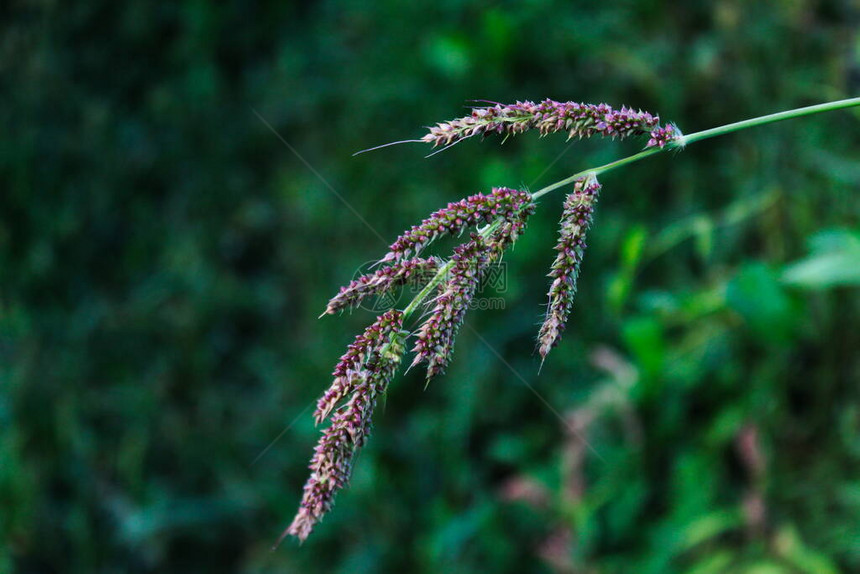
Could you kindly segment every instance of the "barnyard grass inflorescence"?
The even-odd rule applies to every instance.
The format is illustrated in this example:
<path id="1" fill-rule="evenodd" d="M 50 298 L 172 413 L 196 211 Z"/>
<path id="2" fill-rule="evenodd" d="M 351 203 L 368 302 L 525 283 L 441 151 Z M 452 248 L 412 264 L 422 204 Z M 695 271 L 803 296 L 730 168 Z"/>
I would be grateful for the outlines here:
<path id="1" fill-rule="evenodd" d="M 421 289 L 402 310 L 392 309 L 383 314 L 351 343 L 334 369 L 332 386 L 318 400 L 314 417 L 317 424 L 330 420 L 314 451 L 299 510 L 285 533 L 304 541 L 333 504 L 336 492 L 348 483 L 356 450 L 364 445 L 371 430 L 371 416 L 376 402 L 386 392 L 411 338 L 413 357 L 409 368 L 426 364 L 426 382 L 444 373 L 452 359 L 456 337 L 473 302 L 480 295 L 486 273 L 520 237 L 536 207 L 535 201 L 550 191 L 574 184 L 564 203 L 554 261 L 548 275 L 551 279 L 545 316 L 537 336 L 537 349 L 542 363 L 561 338 L 573 306 L 588 231 L 601 187 L 596 176 L 667 149 L 681 149 L 688 143 L 725 132 L 721 127 L 686 136 L 673 124 L 660 125 L 660 116 L 626 107 L 616 109 L 608 105 L 544 100 L 538 103 L 524 101 L 509 105 L 497 104 L 474 108 L 471 115 L 435 125 L 420 141 L 445 148 L 470 137 L 497 134 L 506 137 L 535 129 L 541 136 L 561 132 L 572 138 L 607 137 L 612 138 L 647 137 L 644 151 L 602 166 L 574 174 L 534 193 L 500 186 L 485 194 L 475 194 L 441 208 L 397 238 L 377 263 L 378 269 L 354 279 L 329 300 L 324 315 L 355 307 L 368 297 L 384 295 L 407 284 Z M 468 238 L 455 247 L 447 260 L 437 255 L 423 257 L 421 253 L 440 237 L 460 237 L 467 230 Z M 405 322 L 420 311 L 424 317 L 412 328 Z M 758 122 L 751 120 L 727 126 L 752 126 Z M 781 120 L 785 114 L 774 114 L 769 121 Z"/>
<path id="2" fill-rule="evenodd" d="M 449 204 L 400 236 L 378 263 L 380 269 L 355 279 L 330 300 L 323 316 L 357 305 L 368 296 L 384 294 L 413 280 L 422 289 L 403 310 L 391 309 L 383 314 L 353 341 L 334 369 L 332 385 L 319 400 L 313 417 L 318 424 L 330 419 L 314 451 L 299 510 L 285 533 L 304 541 L 333 504 L 336 492 L 348 483 L 356 450 L 365 444 L 370 433 L 372 412 L 377 401 L 384 394 L 402 359 L 409 337 L 415 337 L 413 366 L 427 364 L 427 381 L 444 372 L 451 360 L 456 335 L 490 265 L 498 261 L 522 233 L 539 197 L 573 183 L 573 189 L 564 202 L 555 259 L 548 274 L 551 279 L 545 318 L 538 334 L 537 349 L 542 362 L 558 343 L 570 315 L 586 243 L 586 236 L 601 187 L 596 176 L 668 149 L 682 149 L 686 144 L 760 125 L 820 112 L 860 106 L 859 97 L 754 118 L 684 136 L 674 124 L 660 125 L 659 116 L 626 107 L 547 100 L 537 103 L 529 101 L 473 108 L 471 115 L 435 125 L 420 141 L 445 148 L 467 138 L 497 134 L 505 137 L 535 129 L 543 136 L 561 131 L 571 138 L 648 136 L 645 151 L 569 176 L 534 193 L 502 187 Z M 455 248 L 450 260 L 418 257 L 427 246 L 441 236 L 457 236 L 472 228 L 469 239 Z M 404 328 L 405 321 L 418 310 L 427 310 L 426 318 L 413 334 Z"/>
<path id="3" fill-rule="evenodd" d="M 444 371 L 451 357 L 455 337 L 471 300 L 479 286 L 484 270 L 515 242 L 535 208 L 529 192 L 497 187 L 489 195 L 474 195 L 438 211 L 399 238 L 381 263 L 383 267 L 372 273 L 363 275 L 342 288 L 329 302 L 324 315 L 355 306 L 370 295 L 381 295 L 414 280 L 417 285 L 433 283 L 437 296 L 429 302 L 436 305 L 417 333 L 414 365 L 423 362 L 428 363 L 428 380 Z M 298 512 L 285 533 L 304 540 L 333 505 L 335 493 L 349 480 L 354 452 L 364 444 L 370 429 L 371 414 L 377 398 L 383 394 L 401 360 L 409 333 L 402 329 L 406 313 L 393 308 L 382 315 L 350 344 L 334 369 L 332 384 L 317 402 L 314 418 L 318 425 L 330 418 L 332 424 L 323 432 L 310 464 L 311 475 L 306 484 Z M 446 262 L 436 257 L 422 258 L 414 256 L 438 236 L 457 234 L 482 224 L 482 231 L 472 233 L 468 241 L 456 247 L 450 261 Z"/>

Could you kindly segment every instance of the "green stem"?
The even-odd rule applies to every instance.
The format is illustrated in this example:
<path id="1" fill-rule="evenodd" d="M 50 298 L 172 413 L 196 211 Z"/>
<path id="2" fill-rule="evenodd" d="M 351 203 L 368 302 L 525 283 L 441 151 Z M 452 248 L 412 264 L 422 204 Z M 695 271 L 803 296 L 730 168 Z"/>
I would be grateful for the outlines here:
<path id="1" fill-rule="evenodd" d="M 682 148 L 688 144 L 758 126 L 819 113 L 860 106 L 860 97 L 820 104 L 771 114 L 729 124 L 683 136 L 672 145 L 661 148 L 657 147 L 649 148 L 630 156 L 609 163 L 602 166 L 582 171 L 547 186 L 532 194 L 535 200 L 557 189 L 568 185 L 590 174 L 598 175 L 641 160 L 665 151 Z M 448 261 L 409 304 L 403 311 L 405 321 L 443 280 L 453 266 L 453 261 Z M 485 238 L 497 227 L 499 222 L 497 221 L 478 232 Z"/>
<path id="2" fill-rule="evenodd" d="M 814 114 L 848 108 L 860 105 L 860 97 L 857 97 L 800 108 L 776 113 L 741 121 L 698 132 L 684 137 L 681 145 L 689 144 L 698 141 L 727 134 L 749 128 Z"/>
<path id="3" fill-rule="evenodd" d="M 666 150 L 657 147 L 644 150 L 636 154 L 615 161 L 596 168 L 589 169 L 575 174 L 545 187 L 531 195 L 535 200 L 552 191 L 570 184 L 590 174 L 598 175 L 637 161 Z"/>
<path id="4" fill-rule="evenodd" d="M 442 281 L 454 266 L 454 260 L 449 260 L 445 265 L 438 270 L 436 274 L 413 299 L 403 311 L 404 318 L 404 322 Z"/>
<path id="5" fill-rule="evenodd" d="M 449 260 L 445 265 L 440 268 L 434 276 L 415 297 L 403 311 L 404 318 L 404 322 L 444 279 L 454 266 L 454 260 Z M 490 224 L 479 230 L 479 234 L 483 239 L 487 239 L 499 226 L 502 220 L 497 220 Z"/>

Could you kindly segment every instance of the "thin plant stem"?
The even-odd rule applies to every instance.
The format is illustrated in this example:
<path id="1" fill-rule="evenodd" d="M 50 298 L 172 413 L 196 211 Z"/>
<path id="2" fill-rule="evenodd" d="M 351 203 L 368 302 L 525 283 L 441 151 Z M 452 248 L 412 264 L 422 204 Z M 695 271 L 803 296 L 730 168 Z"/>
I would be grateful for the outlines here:
<path id="1" fill-rule="evenodd" d="M 664 151 L 666 149 L 655 148 L 651 148 L 630 156 L 615 161 L 596 168 L 592 168 L 575 174 L 564 179 L 547 186 L 532 194 L 532 198 L 535 200 L 558 188 L 563 187 L 591 174 L 598 175 L 637 161 Z"/>
<path id="2" fill-rule="evenodd" d="M 440 268 L 434 276 L 413 299 L 403 311 L 404 321 L 412 314 L 429 294 L 441 283 L 444 278 L 451 270 L 454 264 L 454 260 L 449 260 L 445 265 Z"/>
<path id="3" fill-rule="evenodd" d="M 737 122 L 698 132 L 684 137 L 682 145 L 693 143 L 702 140 L 758 126 L 819 113 L 854 107 L 860 105 L 860 97 L 845 99 L 776 113 Z"/>
<path id="4" fill-rule="evenodd" d="M 860 106 L 860 96 L 771 114 L 724 125 L 686 135 L 664 148 L 653 147 L 598 167 L 585 170 L 553 183 L 533 193 L 531 197 L 535 200 L 557 189 L 568 185 L 591 174 L 596 176 L 630 164 L 665 151 L 681 149 L 685 146 L 699 141 L 759 126 L 820 113 Z M 436 274 L 403 311 L 405 321 L 443 280 L 453 266 L 453 260 L 440 268 Z M 481 236 L 485 238 L 498 226 L 498 221 L 480 230 Z"/>
<path id="5" fill-rule="evenodd" d="M 444 279 L 454 266 L 454 260 L 449 260 L 446 264 L 439 269 L 434 276 L 415 297 L 403 311 L 404 321 L 416 310 L 421 303 Z M 479 230 L 479 235 L 484 239 L 488 238 L 492 232 L 496 230 L 500 224 L 500 220 L 497 220 L 492 223 Z"/>

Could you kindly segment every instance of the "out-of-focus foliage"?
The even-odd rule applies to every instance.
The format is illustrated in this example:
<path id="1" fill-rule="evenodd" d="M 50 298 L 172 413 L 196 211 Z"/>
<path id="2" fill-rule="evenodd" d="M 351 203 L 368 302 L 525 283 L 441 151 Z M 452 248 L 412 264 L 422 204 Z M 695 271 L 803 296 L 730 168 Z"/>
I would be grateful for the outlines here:
<path id="1" fill-rule="evenodd" d="M 626 104 L 654 111 L 689 132 L 777 110 L 858 94 L 858 6 L 849 0 L 638 2 L 143 2 L 13 0 L 0 7 L 0 386 L 0 572 L 350 572 L 827 573 L 860 571 L 860 297 L 857 278 L 860 223 L 860 122 L 855 111 L 816 116 L 711 140 L 606 175 L 570 327 L 539 375 L 533 351 L 562 194 L 547 196 L 508 262 L 504 309 L 470 313 L 448 375 L 424 390 L 420 372 L 398 378 L 376 416 L 376 429 L 334 511 L 305 544 L 269 548 L 296 509 L 316 433 L 307 406 L 328 385 L 330 368 L 355 333 L 373 319 L 367 311 L 316 320 L 330 295 L 406 227 L 448 202 L 495 185 L 537 187 L 637 150 L 635 143 L 567 142 L 560 138 L 469 141 L 431 159 L 414 143 L 352 158 L 358 149 L 422 134 L 419 127 L 462 114 L 467 100 L 559 99 Z"/>
<path id="2" fill-rule="evenodd" d="M 783 279 L 787 283 L 808 289 L 825 289 L 841 286 L 860 286 L 860 234 L 842 230 L 823 231 L 813 236 L 810 242 L 812 254 L 807 258 L 789 266 L 784 270 Z"/>

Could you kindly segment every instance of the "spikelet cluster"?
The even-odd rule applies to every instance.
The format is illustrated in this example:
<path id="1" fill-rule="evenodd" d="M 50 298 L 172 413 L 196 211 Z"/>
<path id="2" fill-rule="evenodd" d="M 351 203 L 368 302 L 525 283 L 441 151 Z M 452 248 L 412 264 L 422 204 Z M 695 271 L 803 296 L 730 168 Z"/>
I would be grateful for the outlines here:
<path id="1" fill-rule="evenodd" d="M 443 373 L 451 358 L 455 338 L 471 301 L 479 285 L 482 275 L 488 264 L 489 247 L 480 236 L 473 234 L 471 241 L 455 248 L 452 259 L 453 265 L 442 291 L 435 300 L 433 311 L 417 332 L 417 341 L 413 350 L 415 357 L 411 367 L 422 363 L 427 363 L 427 381 Z"/>
<path id="2" fill-rule="evenodd" d="M 448 235 L 458 235 L 468 228 L 484 224 L 488 224 L 498 219 L 506 221 L 516 218 L 521 212 L 523 208 L 531 203 L 531 197 L 528 192 L 501 187 L 493 189 L 491 194 L 477 194 L 456 202 L 450 203 L 444 208 L 433 213 L 429 217 L 400 236 L 389 248 L 389 252 L 383 257 L 382 262 L 395 261 L 417 255 L 429 244 L 437 238 Z"/>
<path id="3" fill-rule="evenodd" d="M 411 281 L 419 283 L 433 276 L 438 270 L 440 266 L 440 260 L 436 258 L 414 258 L 396 261 L 391 265 L 380 269 L 373 273 L 364 275 L 359 277 L 340 289 L 339 293 L 330 300 L 324 314 L 333 314 L 344 309 L 355 307 L 368 297 L 380 295 L 407 284 Z"/>
<path id="4" fill-rule="evenodd" d="M 586 245 L 586 232 L 591 223 L 593 211 L 601 186 L 593 175 L 575 182 L 573 191 L 566 198 L 560 224 L 559 239 L 555 248 L 558 253 L 552 265 L 549 275 L 553 280 L 548 293 L 548 305 L 546 315 L 538 336 L 538 350 L 543 361 L 552 348 L 557 344 L 564 329 L 574 300 L 580 267 Z"/>
<path id="5" fill-rule="evenodd" d="M 489 265 L 501 258 L 505 250 L 513 245 L 525 227 L 528 217 L 534 213 L 535 205 L 530 202 L 522 205 L 519 210 L 498 221 L 498 227 L 485 238 L 473 233 L 470 241 L 455 248 L 451 268 L 448 273 L 446 282 L 440 286 L 440 293 L 433 302 L 434 306 L 428 318 L 416 333 L 417 342 L 413 350 L 415 357 L 410 368 L 422 363 L 427 363 L 427 382 L 443 373 L 450 361 L 453 351 L 455 339 L 465 315 Z"/>
<path id="6" fill-rule="evenodd" d="M 560 102 L 548 99 L 538 103 L 527 101 L 474 108 L 471 115 L 437 124 L 420 140 L 438 146 L 450 146 L 460 141 L 477 135 L 486 136 L 494 134 L 509 136 L 536 129 L 542 135 L 560 132 L 568 133 L 568 139 L 598 136 L 616 138 L 653 134 L 647 146 L 660 145 L 669 134 L 665 132 L 654 134 L 654 130 L 660 130 L 659 117 L 643 111 L 625 107 L 616 110 L 607 104 L 589 104 L 573 102 Z"/>
<path id="7" fill-rule="evenodd" d="M 343 356 L 334 371 L 335 380 L 330 390 L 320 399 L 314 416 L 318 423 L 331 415 L 331 424 L 323 433 L 309 465 L 311 474 L 305 485 L 299 509 L 294 519 L 281 537 L 291 534 L 302 541 L 306 539 L 314 527 L 331 508 L 337 491 L 345 486 L 351 474 L 353 458 L 357 449 L 363 446 L 370 432 L 372 413 L 378 398 L 383 395 L 401 360 L 404 348 L 401 332 L 403 317 L 401 311 L 391 310 L 381 316 L 356 339 Z M 334 409 L 347 396 L 351 397 L 341 407 Z"/>
<path id="8" fill-rule="evenodd" d="M 528 202 L 522 203 L 517 211 L 500 221 L 498 229 L 488 237 L 487 242 L 490 263 L 500 259 L 504 252 L 514 244 L 524 230 L 528 219 L 536 211 L 536 204 L 529 198 Z"/>
<path id="9" fill-rule="evenodd" d="M 673 145 L 683 148 L 683 135 L 679 128 L 673 124 L 668 124 L 657 128 L 651 131 L 647 147 L 658 147 L 662 149 L 668 145 Z"/>

